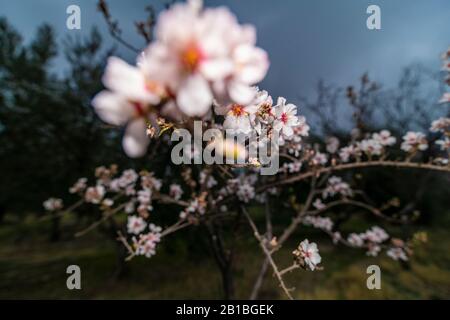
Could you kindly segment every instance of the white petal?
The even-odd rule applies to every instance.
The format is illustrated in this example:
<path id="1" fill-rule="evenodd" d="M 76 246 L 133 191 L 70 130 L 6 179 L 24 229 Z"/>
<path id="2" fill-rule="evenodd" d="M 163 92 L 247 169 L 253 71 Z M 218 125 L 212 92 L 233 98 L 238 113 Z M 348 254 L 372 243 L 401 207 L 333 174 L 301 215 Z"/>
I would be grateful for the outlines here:
<path id="1" fill-rule="evenodd" d="M 130 65 L 124 61 L 116 57 L 110 57 L 108 61 L 103 79 L 103 82 L 106 87 L 111 90 L 119 93 L 132 100 L 144 101 L 150 103 L 159 103 L 159 97 L 147 89 L 145 79 L 143 74 L 139 68 Z"/>
<path id="2" fill-rule="evenodd" d="M 128 156 L 133 157 L 139 157 L 143 156 L 146 152 L 149 141 L 146 132 L 147 127 L 146 122 L 144 118 L 139 118 L 132 121 L 128 124 L 122 143 L 125 152 Z"/>
<path id="3" fill-rule="evenodd" d="M 121 95 L 104 90 L 97 94 L 93 99 L 92 104 L 97 114 L 104 122 L 115 125 L 124 125 L 133 116 L 134 112 L 132 105 Z"/>
<path id="4" fill-rule="evenodd" d="M 238 68 L 237 72 L 238 80 L 248 84 L 254 84 L 259 82 L 263 80 L 266 74 L 269 67 L 269 63 L 267 53 L 263 50 L 259 48 L 248 45 L 240 45 L 234 52 L 233 57 Z"/>
<path id="5" fill-rule="evenodd" d="M 202 63 L 200 68 L 202 73 L 208 80 L 215 81 L 219 81 L 224 79 L 233 72 L 233 66 L 230 60 L 226 59 L 212 59 L 214 60 L 209 60 Z"/>
<path id="6" fill-rule="evenodd" d="M 213 97 L 210 89 L 206 80 L 200 75 L 192 75 L 186 79 L 180 88 L 177 95 L 177 102 L 180 108 L 186 115 L 191 116 L 202 116 L 206 114 L 210 108 L 213 101 Z"/>
<path id="7" fill-rule="evenodd" d="M 254 98 L 256 94 L 256 91 L 254 87 L 251 87 L 245 84 L 237 82 L 238 81 L 233 81 L 229 83 L 228 90 L 230 98 L 235 102 L 242 105 L 248 105 Z"/>

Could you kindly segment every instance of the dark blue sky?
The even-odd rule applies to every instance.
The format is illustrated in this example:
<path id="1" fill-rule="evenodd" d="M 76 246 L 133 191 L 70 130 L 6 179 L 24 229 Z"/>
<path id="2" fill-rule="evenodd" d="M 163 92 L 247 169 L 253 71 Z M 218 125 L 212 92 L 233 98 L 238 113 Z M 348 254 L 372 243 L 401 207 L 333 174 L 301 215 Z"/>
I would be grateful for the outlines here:
<path id="1" fill-rule="evenodd" d="M 310 96 L 318 80 L 323 79 L 330 83 L 343 86 L 356 82 L 358 78 L 364 71 L 368 71 L 372 78 L 389 85 L 397 81 L 399 73 L 404 66 L 416 62 L 422 63 L 437 71 L 440 67 L 439 54 L 450 45 L 450 0 L 444 0 L 286 0 L 233 0 L 227 1 L 205 0 L 207 6 L 227 5 L 235 12 L 241 22 L 252 23 L 258 28 L 258 44 L 269 52 L 271 63 L 269 73 L 261 86 L 275 95 L 283 95 L 294 102 L 299 95 Z M 104 21 L 96 9 L 96 0 L 22 0 L 18 1 L 0 0 L 0 16 L 7 16 L 10 21 L 28 40 L 34 34 L 36 26 L 46 21 L 56 28 L 59 39 L 69 34 L 87 35 L 92 25 L 97 25 L 108 40 L 108 44 L 113 42 L 107 34 Z M 143 8 L 150 3 L 161 8 L 161 0 L 139 0 L 129 1 L 109 0 L 111 12 L 120 22 L 126 38 L 137 46 L 143 46 L 143 42 L 134 32 L 133 21 L 144 18 L 145 14 Z M 67 16 L 65 11 L 69 4 L 76 4 L 81 7 L 82 27 L 81 31 L 68 31 L 65 26 Z M 382 30 L 374 31 L 366 29 L 366 9 L 371 3 L 381 6 Z M 134 60 L 135 54 L 118 45 L 118 54 L 130 61 Z M 55 62 L 55 68 L 62 66 L 61 62 Z"/>

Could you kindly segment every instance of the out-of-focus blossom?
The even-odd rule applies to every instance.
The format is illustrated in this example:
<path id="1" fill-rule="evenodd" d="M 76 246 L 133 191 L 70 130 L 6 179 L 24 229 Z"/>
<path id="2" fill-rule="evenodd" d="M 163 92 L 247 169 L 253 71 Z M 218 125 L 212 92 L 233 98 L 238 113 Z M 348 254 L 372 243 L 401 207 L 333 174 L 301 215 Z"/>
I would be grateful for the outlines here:
<path id="1" fill-rule="evenodd" d="M 395 144 L 396 142 L 396 138 L 391 135 L 390 131 L 386 130 L 383 130 L 378 133 L 374 133 L 372 136 L 372 140 L 373 139 L 383 146 L 391 146 Z"/>
<path id="2" fill-rule="evenodd" d="M 148 143 L 148 138 L 146 134 L 147 123 L 150 119 L 150 106 L 159 103 L 160 99 L 159 92 L 155 91 L 154 87 L 150 85 L 144 74 L 139 68 L 129 65 L 121 59 L 112 56 L 108 61 L 105 73 L 103 79 L 103 83 L 108 90 L 104 90 L 95 96 L 92 102 L 96 112 L 101 119 L 106 122 L 113 125 L 122 126 L 127 125 L 123 140 L 123 147 L 126 153 L 131 157 L 137 157 L 141 156 L 145 153 Z"/>
<path id="3" fill-rule="evenodd" d="M 430 130 L 432 132 L 445 132 L 450 130 L 450 118 L 445 117 L 441 117 L 438 119 L 433 121 L 431 125 Z"/>
<path id="4" fill-rule="evenodd" d="M 82 177 L 84 178 L 79 178 L 77 181 L 69 190 L 70 193 L 77 193 L 81 192 L 85 190 L 87 186 L 87 178 Z"/>
<path id="5" fill-rule="evenodd" d="M 100 185 L 90 187 L 86 189 L 85 196 L 84 195 L 86 203 L 98 204 L 100 203 L 104 196 L 106 191 L 104 186 Z"/>
<path id="6" fill-rule="evenodd" d="M 128 219 L 127 223 L 127 227 L 128 233 L 132 234 L 136 234 L 136 235 L 144 231 L 147 226 L 147 224 L 143 218 L 138 216 L 129 216 Z"/>
<path id="7" fill-rule="evenodd" d="M 312 205 L 318 210 L 321 210 L 325 208 L 326 206 L 322 201 L 320 198 L 317 198 L 313 203 Z"/>
<path id="8" fill-rule="evenodd" d="M 171 184 L 169 188 L 169 193 L 170 197 L 174 198 L 176 200 L 182 199 L 181 198 L 183 194 L 183 191 L 180 185 L 176 184 Z"/>
<path id="9" fill-rule="evenodd" d="M 381 155 L 383 148 L 382 144 L 378 140 L 372 139 L 366 139 L 361 141 L 360 141 L 358 145 L 360 150 L 370 156 L 371 155 Z"/>
<path id="10" fill-rule="evenodd" d="M 333 227 L 333 223 L 330 218 L 326 217 L 312 216 L 308 216 L 303 219 L 303 223 L 306 225 L 312 225 L 313 227 L 327 231 L 331 231 Z"/>
<path id="11" fill-rule="evenodd" d="M 359 235 L 355 233 L 350 233 L 347 238 L 347 242 L 351 245 L 355 247 L 362 247 L 364 243 L 364 242 L 363 238 Z"/>
<path id="12" fill-rule="evenodd" d="M 339 147 L 340 143 L 338 138 L 334 137 L 328 137 L 326 140 L 326 148 L 327 152 L 328 152 L 332 154 L 336 153 Z"/>
<path id="13" fill-rule="evenodd" d="M 316 152 L 314 156 L 313 156 L 311 160 L 311 164 L 315 166 L 324 165 L 328 162 L 328 156 L 324 153 Z"/>
<path id="14" fill-rule="evenodd" d="M 440 146 L 440 149 L 445 151 L 446 150 L 450 149 L 450 139 L 447 137 L 446 136 L 443 140 L 441 139 L 442 140 L 437 140 L 435 143 Z"/>
<path id="15" fill-rule="evenodd" d="M 404 261 L 408 261 L 408 257 L 404 250 L 402 248 L 394 247 L 395 248 L 390 248 L 386 253 L 389 257 L 396 261 L 400 260 Z"/>
<path id="16" fill-rule="evenodd" d="M 262 49 L 255 47 L 256 38 L 254 28 L 247 25 L 239 25 L 234 15 L 229 12 L 226 8 L 202 9 L 198 1 L 188 1 L 188 4 L 175 4 L 168 10 L 160 14 L 155 30 L 156 39 L 146 50 L 140 61 L 141 68 L 159 83 L 164 84 L 176 101 L 176 105 L 186 116 L 204 116 L 211 108 L 214 97 L 244 105 L 249 103 L 253 97 L 251 86 L 262 80 L 267 72 L 268 64 L 267 54 Z"/>
<path id="17" fill-rule="evenodd" d="M 410 152 L 419 150 L 423 151 L 427 149 L 428 147 L 428 143 L 424 134 L 420 132 L 416 132 L 408 131 L 407 134 L 403 136 L 403 141 L 401 145 L 401 149 L 407 152 Z"/>
<path id="18" fill-rule="evenodd" d="M 43 202 L 43 204 L 44 208 L 48 211 L 55 211 L 59 210 L 63 208 L 63 203 L 62 199 L 56 198 L 50 198 Z"/>
<path id="19" fill-rule="evenodd" d="M 333 176 L 328 179 L 326 188 L 324 189 L 322 193 L 322 197 L 325 199 L 329 197 L 336 196 L 334 195 L 339 194 L 346 197 L 350 197 L 353 196 L 353 191 L 348 183 L 344 182 L 341 177 Z"/>

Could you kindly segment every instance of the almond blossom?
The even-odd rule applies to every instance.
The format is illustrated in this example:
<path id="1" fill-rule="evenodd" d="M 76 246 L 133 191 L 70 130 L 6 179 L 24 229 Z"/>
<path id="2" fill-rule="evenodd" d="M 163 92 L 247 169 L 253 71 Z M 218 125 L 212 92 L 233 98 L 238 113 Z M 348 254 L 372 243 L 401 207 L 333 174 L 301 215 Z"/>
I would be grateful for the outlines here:
<path id="1" fill-rule="evenodd" d="M 383 130 L 378 133 L 374 133 L 372 136 L 373 139 L 383 146 L 391 146 L 395 144 L 396 142 L 396 138 L 391 135 L 390 131 L 386 130 Z"/>
<path id="2" fill-rule="evenodd" d="M 414 132 L 410 131 L 405 135 L 403 136 L 403 140 L 404 140 L 401 145 L 401 149 L 407 152 L 415 151 L 419 150 L 423 151 L 427 149 L 428 147 L 428 143 L 424 134 L 420 132 Z"/>
<path id="3" fill-rule="evenodd" d="M 154 85 L 150 84 L 143 72 L 139 68 L 129 65 L 121 59 L 112 56 L 108 61 L 103 79 L 103 83 L 107 89 L 97 94 L 94 98 L 92 102 L 96 112 L 101 119 L 107 123 L 118 126 L 127 126 L 123 140 L 123 147 L 125 152 L 131 157 L 137 157 L 141 156 L 145 153 L 148 143 L 148 139 L 146 133 L 147 123 L 150 119 L 150 106 L 159 103 L 160 99 L 159 91 Z"/>
<path id="4" fill-rule="evenodd" d="M 56 198 L 50 198 L 43 202 L 43 204 L 44 208 L 48 211 L 55 211 L 59 210 L 63 208 L 63 203 L 62 199 Z"/>
<path id="5" fill-rule="evenodd" d="M 87 188 L 87 189 L 84 196 L 87 203 L 98 204 L 100 203 L 104 196 L 106 191 L 104 186 L 100 185 L 95 186 Z"/>
<path id="6" fill-rule="evenodd" d="M 250 102 L 253 97 L 251 86 L 262 80 L 268 70 L 268 60 L 265 51 L 255 47 L 256 38 L 254 28 L 247 25 L 239 25 L 235 16 L 224 7 L 202 10 L 201 1 L 188 1 L 188 4 L 175 4 L 169 9 L 160 14 L 155 29 L 156 40 L 146 49 L 140 64 L 145 73 L 150 75 L 159 83 L 163 84 L 174 98 L 179 110 L 189 116 L 203 116 L 211 109 L 215 96 L 221 100 L 230 100 L 236 103 L 245 105 Z"/>
<path id="7" fill-rule="evenodd" d="M 399 261 L 397 260 L 407 261 L 409 260 L 408 257 L 403 249 L 398 247 L 396 248 L 391 248 L 385 253 L 394 260 Z"/>
<path id="8" fill-rule="evenodd" d="M 281 132 L 284 137 L 290 137 L 294 134 L 293 127 L 297 126 L 299 123 L 298 117 L 296 116 L 297 112 L 297 108 L 293 103 L 286 104 L 286 99 L 282 97 L 278 97 L 277 105 L 274 108 L 275 121 L 273 127 L 276 130 Z"/>
<path id="9" fill-rule="evenodd" d="M 127 222 L 127 227 L 128 233 L 132 234 L 136 234 L 136 235 L 144 231 L 147 226 L 147 224 L 143 218 L 138 216 L 129 216 Z"/>
<path id="10" fill-rule="evenodd" d="M 302 267 L 303 266 L 307 267 L 313 271 L 317 268 L 317 266 L 322 260 L 316 243 L 312 242 L 310 243 L 308 239 L 304 239 L 300 244 L 297 249 L 292 252 Z"/>

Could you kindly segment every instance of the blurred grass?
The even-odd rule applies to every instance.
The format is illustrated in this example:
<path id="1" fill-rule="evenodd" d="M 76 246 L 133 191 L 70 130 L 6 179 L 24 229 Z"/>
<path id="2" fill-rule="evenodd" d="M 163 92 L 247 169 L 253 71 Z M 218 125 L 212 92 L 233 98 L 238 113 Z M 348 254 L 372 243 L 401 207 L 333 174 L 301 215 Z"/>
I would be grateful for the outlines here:
<path id="1" fill-rule="evenodd" d="M 44 298 L 65 299 L 209 299 L 221 298 L 221 287 L 220 276 L 212 258 L 206 254 L 191 253 L 193 244 L 187 245 L 183 238 L 174 240 L 170 248 L 164 243 L 158 248 L 158 254 L 151 259 L 137 258 L 128 263 L 129 271 L 126 276 L 118 279 L 114 277 L 117 260 L 114 243 L 97 232 L 76 239 L 70 238 L 54 243 L 48 241 L 48 224 L 39 222 L 30 214 L 19 223 L 10 215 L 0 227 L 0 299 L 40 299 Z M 291 252 L 297 242 L 306 238 L 318 242 L 325 270 L 316 272 L 297 270 L 285 276 L 287 283 L 295 287 L 294 296 L 303 299 L 450 299 L 450 290 L 449 219 L 445 214 L 432 226 L 419 229 L 427 231 L 429 240 L 416 250 L 408 269 L 385 256 L 384 252 L 379 258 L 367 257 L 364 252 L 340 246 L 336 247 L 317 230 L 305 229 L 293 236 L 298 240 L 287 244 L 275 257 L 282 267 L 292 264 Z M 248 298 L 253 283 L 263 258 L 247 229 L 240 238 L 235 271 L 236 298 Z M 69 291 L 66 287 L 66 267 L 72 264 L 80 265 L 82 272 L 82 290 Z M 372 264 L 379 264 L 382 272 L 382 290 L 368 290 L 366 286 L 366 267 Z M 260 298 L 273 299 L 285 299 L 274 278 L 268 273 L 261 290 Z M 356 219 L 346 228 L 363 228 L 364 221 Z M 75 221 L 65 221 L 65 225 L 73 226 Z M 173 239 L 168 238 L 163 242 L 170 243 Z"/>

